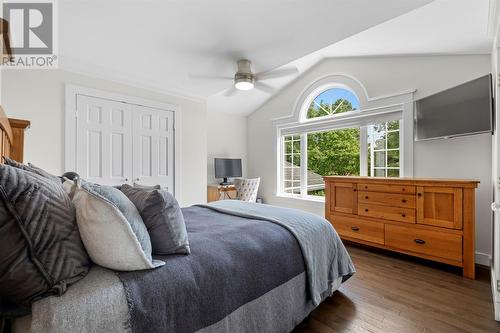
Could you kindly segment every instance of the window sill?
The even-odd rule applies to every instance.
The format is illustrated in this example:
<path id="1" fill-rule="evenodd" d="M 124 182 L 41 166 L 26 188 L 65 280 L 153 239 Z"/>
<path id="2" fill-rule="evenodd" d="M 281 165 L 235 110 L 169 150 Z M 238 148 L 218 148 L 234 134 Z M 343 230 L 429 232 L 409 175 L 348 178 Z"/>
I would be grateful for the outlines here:
<path id="1" fill-rule="evenodd" d="M 289 199 L 296 200 L 302 202 L 312 202 L 324 204 L 325 202 L 325 197 L 311 196 L 306 196 L 304 197 L 291 195 L 281 194 L 276 194 L 273 196 L 277 199 Z"/>

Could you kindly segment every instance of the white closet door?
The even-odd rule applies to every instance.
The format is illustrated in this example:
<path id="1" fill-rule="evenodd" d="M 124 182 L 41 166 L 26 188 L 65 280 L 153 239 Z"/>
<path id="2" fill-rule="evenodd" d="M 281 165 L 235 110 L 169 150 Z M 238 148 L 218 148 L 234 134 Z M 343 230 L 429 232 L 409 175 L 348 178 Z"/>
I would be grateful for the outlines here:
<path id="1" fill-rule="evenodd" d="M 89 181 L 109 185 L 115 185 L 132 181 L 132 139 L 131 104 L 81 95 L 77 95 L 77 136 L 76 172 Z"/>
<path id="2" fill-rule="evenodd" d="M 133 162 L 133 181 L 143 185 L 154 185 L 158 184 L 174 194 L 174 112 L 162 110 L 147 107 L 134 105 L 132 111 L 134 155 Z"/>

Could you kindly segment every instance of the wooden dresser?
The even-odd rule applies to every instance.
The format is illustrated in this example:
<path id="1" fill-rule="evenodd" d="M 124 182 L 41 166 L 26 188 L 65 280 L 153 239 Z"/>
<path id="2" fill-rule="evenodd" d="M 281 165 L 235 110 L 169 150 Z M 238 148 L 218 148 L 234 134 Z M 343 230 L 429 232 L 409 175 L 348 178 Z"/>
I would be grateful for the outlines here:
<path id="1" fill-rule="evenodd" d="M 479 182 L 471 180 L 454 180 L 398 178 L 344 177 L 330 176 L 325 178 L 325 218 L 331 222 L 341 237 L 346 240 L 395 251 L 457 266 L 462 267 L 464 277 L 474 279 L 475 275 L 474 253 L 475 223 L 475 190 Z"/>

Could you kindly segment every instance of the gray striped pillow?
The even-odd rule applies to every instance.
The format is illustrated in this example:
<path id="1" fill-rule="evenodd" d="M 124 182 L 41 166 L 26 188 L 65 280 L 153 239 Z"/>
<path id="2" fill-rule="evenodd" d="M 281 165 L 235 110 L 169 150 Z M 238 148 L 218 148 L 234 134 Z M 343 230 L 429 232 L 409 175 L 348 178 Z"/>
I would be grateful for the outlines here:
<path id="1" fill-rule="evenodd" d="M 34 301 L 48 295 L 60 295 L 65 292 L 68 286 L 84 277 L 89 269 L 90 261 L 81 240 L 76 220 L 74 207 L 69 197 L 64 191 L 61 185 L 49 179 L 29 171 L 5 165 L 0 165 L 0 235 L 0 295 L 13 303 L 28 306 Z"/>
<path id="2" fill-rule="evenodd" d="M 6 157 L 3 157 L 5 161 L 5 164 L 9 165 L 13 167 L 21 169 L 32 172 L 41 176 L 45 178 L 50 179 L 54 181 L 59 184 L 61 184 L 61 178 L 50 173 L 30 163 L 26 164 L 21 163 Z"/>

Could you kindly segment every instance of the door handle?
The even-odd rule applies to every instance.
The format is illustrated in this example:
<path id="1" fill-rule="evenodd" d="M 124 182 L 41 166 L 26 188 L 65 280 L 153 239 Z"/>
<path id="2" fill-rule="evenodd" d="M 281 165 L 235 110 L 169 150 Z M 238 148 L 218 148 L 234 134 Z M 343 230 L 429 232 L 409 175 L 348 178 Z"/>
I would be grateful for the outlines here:
<path id="1" fill-rule="evenodd" d="M 426 242 L 424 240 L 420 239 L 414 239 L 414 242 L 418 244 L 425 244 Z"/>

